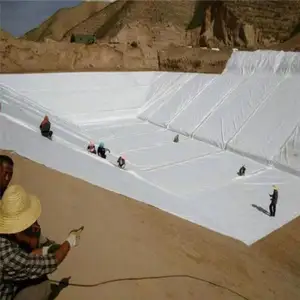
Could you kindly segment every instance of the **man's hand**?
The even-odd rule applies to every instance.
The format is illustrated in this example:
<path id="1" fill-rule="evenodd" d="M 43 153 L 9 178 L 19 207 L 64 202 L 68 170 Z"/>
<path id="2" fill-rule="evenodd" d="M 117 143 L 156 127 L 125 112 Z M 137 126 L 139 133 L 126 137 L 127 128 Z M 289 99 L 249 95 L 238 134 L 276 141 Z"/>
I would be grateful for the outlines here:
<path id="1" fill-rule="evenodd" d="M 80 238 L 81 233 L 83 229 L 83 227 L 80 228 L 75 230 L 73 230 L 71 231 L 67 239 L 65 240 L 69 242 L 71 248 L 75 247 L 79 244 Z"/>

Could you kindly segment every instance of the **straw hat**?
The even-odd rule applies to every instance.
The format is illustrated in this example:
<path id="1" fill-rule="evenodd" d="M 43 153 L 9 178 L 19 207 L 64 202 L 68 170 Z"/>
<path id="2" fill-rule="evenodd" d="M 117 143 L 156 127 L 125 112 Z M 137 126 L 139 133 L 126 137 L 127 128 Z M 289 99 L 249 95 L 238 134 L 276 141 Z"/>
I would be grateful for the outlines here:
<path id="1" fill-rule="evenodd" d="M 0 234 L 13 234 L 21 232 L 31 226 L 39 217 L 41 213 L 41 207 L 40 200 L 35 196 L 27 194 L 25 190 L 21 186 L 17 185 L 12 185 L 7 188 L 0 202 Z"/>
<path id="2" fill-rule="evenodd" d="M 278 190 L 278 187 L 275 185 L 273 185 L 273 188 L 274 190 Z"/>

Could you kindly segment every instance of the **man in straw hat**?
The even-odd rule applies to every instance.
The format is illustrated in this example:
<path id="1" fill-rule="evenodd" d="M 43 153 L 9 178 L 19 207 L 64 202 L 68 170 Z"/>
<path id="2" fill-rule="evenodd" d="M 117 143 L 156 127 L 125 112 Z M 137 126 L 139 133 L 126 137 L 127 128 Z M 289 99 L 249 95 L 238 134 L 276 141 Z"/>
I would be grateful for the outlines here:
<path id="1" fill-rule="evenodd" d="M 6 155 L 0 155 L 0 199 L 1 201 L 3 195 L 9 184 L 12 178 L 14 169 L 14 163 L 11 157 L 10 157 Z M 35 235 L 39 237 L 39 245 L 40 247 L 44 246 L 48 246 L 54 243 L 54 242 L 47 238 L 42 235 L 41 230 L 38 223 L 36 222 L 35 226 L 37 230 Z"/>
<path id="2" fill-rule="evenodd" d="M 71 248 L 78 245 L 80 236 L 77 231 L 71 231 L 66 240 L 53 253 L 49 253 L 49 247 L 44 247 L 39 249 L 35 249 L 37 243 L 35 238 L 27 234 L 28 231 L 34 231 L 34 226 L 41 213 L 41 207 L 40 200 L 35 196 L 27 194 L 25 190 L 19 185 L 11 185 L 6 190 L 0 203 L 0 300 L 44 300 L 48 299 L 51 294 L 51 290 L 50 283 L 47 279 L 47 275 L 55 271 L 60 263 L 64 260 Z M 36 250 L 29 252 L 28 248 Z M 26 243 L 27 247 L 23 248 Z"/>
<path id="3" fill-rule="evenodd" d="M 269 195 L 271 198 L 271 202 L 269 206 L 270 215 L 271 217 L 275 217 L 276 211 L 276 207 L 278 199 L 278 187 L 275 185 L 273 185 L 273 194 L 269 194 Z"/>

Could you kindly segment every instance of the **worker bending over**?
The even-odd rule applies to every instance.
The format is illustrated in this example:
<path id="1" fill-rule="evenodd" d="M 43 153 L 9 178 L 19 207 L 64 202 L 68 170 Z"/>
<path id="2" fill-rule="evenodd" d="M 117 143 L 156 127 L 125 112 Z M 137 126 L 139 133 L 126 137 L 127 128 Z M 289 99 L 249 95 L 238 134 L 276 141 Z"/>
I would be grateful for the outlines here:
<path id="1" fill-rule="evenodd" d="M 40 125 L 40 127 L 41 135 L 49 139 L 52 139 L 53 132 L 49 129 L 51 129 L 51 124 L 47 115 L 46 115 Z"/>
<path id="2" fill-rule="evenodd" d="M 102 142 L 101 141 L 97 150 L 98 157 L 99 156 L 100 156 L 105 159 L 106 159 L 107 155 L 106 157 L 106 152 L 109 152 L 110 154 L 110 150 L 106 148 L 105 147 L 104 143 Z"/>
<path id="3" fill-rule="evenodd" d="M 117 161 L 119 167 L 123 169 L 125 168 L 125 164 L 126 165 L 124 156 L 120 156 Z"/>
<path id="4" fill-rule="evenodd" d="M 96 148 L 94 143 L 92 142 L 90 142 L 87 148 L 88 152 L 91 153 L 96 154 Z"/>

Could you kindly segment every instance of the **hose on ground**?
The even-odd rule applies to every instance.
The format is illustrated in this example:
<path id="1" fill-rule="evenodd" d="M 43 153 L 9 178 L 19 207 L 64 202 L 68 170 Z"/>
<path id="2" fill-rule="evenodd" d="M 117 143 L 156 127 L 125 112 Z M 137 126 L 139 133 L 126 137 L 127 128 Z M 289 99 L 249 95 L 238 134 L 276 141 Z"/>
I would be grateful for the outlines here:
<path id="1" fill-rule="evenodd" d="M 250 300 L 250 299 L 233 290 L 229 288 L 213 282 L 205 279 L 190 275 L 186 275 L 185 274 L 181 275 L 164 275 L 160 276 L 138 277 L 133 277 L 114 279 L 108 280 L 93 284 L 89 284 L 69 283 L 65 284 L 67 285 L 76 287 L 89 288 L 95 287 L 103 285 L 117 282 L 130 281 L 153 280 L 172 278 L 185 278 L 199 281 L 204 282 L 216 287 L 226 290 L 231 293 L 236 295 L 245 300 Z M 62 284 L 62 282 L 54 280 L 51 280 L 51 282 L 59 284 Z"/>

